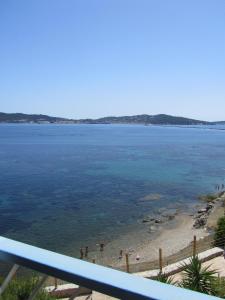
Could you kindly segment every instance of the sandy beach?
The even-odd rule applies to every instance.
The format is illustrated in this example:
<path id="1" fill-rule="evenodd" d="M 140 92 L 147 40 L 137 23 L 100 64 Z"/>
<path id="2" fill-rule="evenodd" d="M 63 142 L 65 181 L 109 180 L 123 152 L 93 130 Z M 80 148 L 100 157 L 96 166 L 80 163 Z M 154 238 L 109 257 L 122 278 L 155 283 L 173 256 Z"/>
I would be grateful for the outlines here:
<path id="1" fill-rule="evenodd" d="M 95 253 L 97 262 L 104 265 L 111 265 L 115 267 L 118 267 L 125 264 L 124 256 L 120 259 L 120 255 L 119 251 L 123 249 L 123 254 L 129 253 L 129 263 L 133 263 L 157 260 L 158 256 L 159 248 L 162 248 L 164 256 L 167 256 L 175 253 L 189 245 L 193 239 L 193 236 L 196 235 L 198 240 L 208 235 L 208 232 L 204 229 L 194 229 L 193 226 L 194 222 L 193 217 L 185 214 L 181 214 L 176 216 L 174 220 L 159 227 L 156 232 L 150 234 L 147 227 L 127 234 L 116 240 L 111 241 L 106 245 L 103 253 Z M 136 257 L 140 257 L 141 258 L 137 261 Z"/>
<path id="2" fill-rule="evenodd" d="M 216 226 L 217 219 L 223 214 L 224 209 L 222 206 L 222 201 L 216 201 L 213 205 L 213 209 L 208 213 L 206 225 L 201 228 L 196 229 L 193 226 L 196 220 L 197 210 L 195 214 L 181 213 L 177 213 L 174 219 L 166 222 L 164 224 L 160 224 L 155 232 L 150 232 L 149 229 L 150 225 L 146 224 L 146 226 L 138 228 L 139 229 L 128 232 L 122 236 L 106 244 L 103 253 L 97 252 L 93 253 L 97 263 L 118 268 L 124 268 L 125 264 L 125 253 L 129 253 L 129 263 L 132 265 L 140 265 L 143 270 L 145 262 L 153 262 L 158 260 L 159 252 L 159 248 L 162 249 L 164 260 L 172 255 L 179 256 L 179 253 L 184 256 L 184 251 L 191 251 L 190 245 L 193 241 L 194 234 L 198 241 L 204 241 L 205 238 L 210 235 L 210 230 Z M 205 207 L 207 203 L 201 203 L 201 207 Z M 124 251 L 122 257 L 120 257 L 120 250 Z"/>

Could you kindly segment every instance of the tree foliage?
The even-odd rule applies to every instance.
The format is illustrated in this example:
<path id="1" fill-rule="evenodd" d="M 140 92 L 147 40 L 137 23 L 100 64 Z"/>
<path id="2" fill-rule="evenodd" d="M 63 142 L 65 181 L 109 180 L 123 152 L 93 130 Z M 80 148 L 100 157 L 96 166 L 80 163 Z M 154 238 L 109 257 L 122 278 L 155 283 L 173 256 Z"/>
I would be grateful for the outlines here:
<path id="1" fill-rule="evenodd" d="M 222 247 L 223 248 L 225 244 L 225 216 L 224 216 L 220 218 L 219 219 L 217 223 L 217 227 L 215 231 L 214 242 L 215 246 L 220 247 Z"/>

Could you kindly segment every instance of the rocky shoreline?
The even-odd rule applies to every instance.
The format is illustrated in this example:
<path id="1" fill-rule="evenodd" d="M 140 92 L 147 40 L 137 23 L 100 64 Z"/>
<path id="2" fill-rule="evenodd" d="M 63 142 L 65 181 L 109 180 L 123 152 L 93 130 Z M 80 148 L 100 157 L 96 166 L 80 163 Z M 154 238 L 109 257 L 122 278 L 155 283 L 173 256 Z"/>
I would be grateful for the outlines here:
<path id="1" fill-rule="evenodd" d="M 148 223 L 146 224 L 150 225 L 148 231 L 149 233 L 154 232 L 158 229 L 159 226 L 164 224 L 175 219 L 176 215 L 178 214 L 178 210 L 174 210 L 176 211 L 172 213 L 165 212 L 160 214 L 160 216 L 155 217 L 151 216 L 147 216 L 142 219 L 142 223 Z"/>
<path id="2" fill-rule="evenodd" d="M 197 212 L 194 216 L 194 222 L 193 227 L 196 229 L 203 228 L 206 226 L 207 226 L 208 219 L 215 209 L 219 207 L 224 206 L 225 202 L 225 192 L 222 192 L 216 195 L 208 195 L 200 197 L 199 199 L 207 202 L 205 206 L 197 211 Z"/>
<path id="3" fill-rule="evenodd" d="M 215 212 L 215 210 L 225 206 L 225 191 L 215 194 L 202 195 L 199 198 L 200 201 L 205 202 L 205 204 L 200 206 L 201 208 L 198 207 L 197 211 L 193 214 L 190 214 L 191 217 L 193 217 L 193 229 L 209 229 L 208 226 L 208 220 L 211 215 Z M 144 217 L 140 221 L 150 227 L 148 227 L 148 232 L 151 233 L 155 232 L 163 225 L 175 219 L 178 214 L 179 216 L 179 209 L 175 209 L 168 212 L 169 211 L 159 213 L 159 215 L 157 216 L 148 215 Z"/>

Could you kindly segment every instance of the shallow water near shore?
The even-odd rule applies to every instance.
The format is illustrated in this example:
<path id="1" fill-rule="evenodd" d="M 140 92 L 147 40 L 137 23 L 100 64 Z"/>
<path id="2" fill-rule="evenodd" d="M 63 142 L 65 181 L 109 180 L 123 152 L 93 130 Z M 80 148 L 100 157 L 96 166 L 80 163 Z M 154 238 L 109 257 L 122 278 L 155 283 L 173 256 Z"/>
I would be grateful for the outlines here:
<path id="1" fill-rule="evenodd" d="M 115 240 L 131 231 L 144 229 L 146 225 L 141 222 L 146 215 L 158 216 L 167 210 L 191 211 L 199 203 L 197 195 L 215 191 L 215 185 L 225 183 L 225 131 L 211 129 L 121 125 L 0 125 L 0 235 L 26 242 L 45 248 L 75 256 L 79 256 L 79 247 L 89 245 L 90 249 L 95 249 L 97 243 Z"/>

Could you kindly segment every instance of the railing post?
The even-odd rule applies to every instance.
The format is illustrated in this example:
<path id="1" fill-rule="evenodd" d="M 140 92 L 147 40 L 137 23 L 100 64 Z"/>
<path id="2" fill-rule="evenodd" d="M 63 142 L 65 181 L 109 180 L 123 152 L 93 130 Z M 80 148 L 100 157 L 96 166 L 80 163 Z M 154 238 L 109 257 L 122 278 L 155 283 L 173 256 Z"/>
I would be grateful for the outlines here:
<path id="1" fill-rule="evenodd" d="M 193 244 L 193 256 L 196 256 L 197 250 L 196 252 L 197 247 L 196 243 L 197 245 L 196 239 L 196 235 L 194 235 Z"/>
<path id="2" fill-rule="evenodd" d="M 130 270 L 129 269 L 129 255 L 127 252 L 125 256 L 126 258 L 126 271 L 128 274 Z"/>
<path id="3" fill-rule="evenodd" d="M 162 273 L 163 265 L 162 254 L 162 250 L 163 249 L 159 248 L 159 267 L 160 273 Z"/>
<path id="4" fill-rule="evenodd" d="M 59 288 L 58 287 L 58 283 L 57 278 L 54 278 L 54 281 L 55 289 Z"/>

